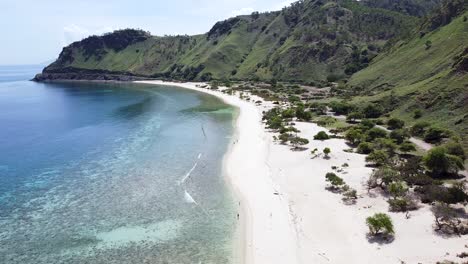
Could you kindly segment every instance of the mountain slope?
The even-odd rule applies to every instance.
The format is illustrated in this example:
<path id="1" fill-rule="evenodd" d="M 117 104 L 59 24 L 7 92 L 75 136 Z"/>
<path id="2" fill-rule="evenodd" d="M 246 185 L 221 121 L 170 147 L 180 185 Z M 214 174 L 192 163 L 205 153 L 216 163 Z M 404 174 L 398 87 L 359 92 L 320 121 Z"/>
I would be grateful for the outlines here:
<path id="1" fill-rule="evenodd" d="M 225 79 L 256 79 L 265 80 L 276 79 L 308 82 L 315 81 L 325 81 L 329 75 L 342 76 L 349 75 L 367 66 L 368 62 L 378 53 L 389 39 L 408 35 L 412 27 L 418 23 L 419 18 L 386 9 L 371 7 L 354 0 L 306 0 L 297 2 L 281 11 L 240 16 L 219 22 L 206 34 L 194 36 L 181 36 L 159 37 L 151 36 L 146 32 L 134 30 L 122 30 L 102 36 L 93 36 L 64 48 L 58 60 L 44 70 L 44 77 L 53 79 L 56 73 L 99 72 L 190 80 Z"/>
<path id="2" fill-rule="evenodd" d="M 467 2 L 461 1 L 451 1 L 438 12 L 427 20 L 419 29 L 420 33 L 413 37 L 399 42 L 386 52 L 381 54 L 373 60 L 370 66 L 353 75 L 349 82 L 353 91 L 361 95 L 353 100 L 358 101 L 374 101 L 386 106 L 392 115 L 402 118 L 411 123 L 416 121 L 413 117 L 414 110 L 418 110 L 423 113 L 422 118 L 417 121 L 425 121 L 454 130 L 460 134 L 467 150 L 468 148 L 468 22 Z"/>

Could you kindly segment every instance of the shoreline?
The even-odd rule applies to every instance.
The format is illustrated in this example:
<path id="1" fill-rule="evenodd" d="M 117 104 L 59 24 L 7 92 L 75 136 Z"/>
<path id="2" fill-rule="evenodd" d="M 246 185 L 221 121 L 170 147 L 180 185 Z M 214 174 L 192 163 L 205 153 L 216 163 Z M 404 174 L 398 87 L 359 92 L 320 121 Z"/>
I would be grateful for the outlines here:
<path id="1" fill-rule="evenodd" d="M 195 87 L 201 83 L 180 83 L 156 81 L 135 81 L 139 83 L 180 87 L 212 95 L 237 108 L 238 115 L 235 121 L 234 133 L 227 151 L 223 159 L 223 173 L 240 205 L 240 211 L 239 224 L 236 231 L 236 245 L 234 257 L 239 263 L 251 264 L 256 263 L 282 264 L 287 263 L 298 263 L 297 258 L 295 232 L 289 213 L 289 208 L 281 196 L 275 194 L 278 190 L 271 179 L 267 162 L 269 143 L 271 136 L 267 134 L 261 121 L 261 111 L 254 105 L 235 96 L 227 95 L 221 92 Z"/>
<path id="2" fill-rule="evenodd" d="M 344 151 L 350 148 L 343 139 L 331 139 L 323 142 L 311 139 L 317 132 L 329 130 L 312 123 L 295 122 L 299 131 L 298 136 L 310 139 L 310 143 L 305 146 L 309 151 L 291 151 L 290 147 L 276 143 L 272 139 L 273 133 L 263 127 L 261 112 L 274 106 L 269 102 L 265 102 L 258 97 L 252 96 L 253 101 L 261 100 L 263 105 L 259 106 L 241 99 L 235 95 L 228 95 L 221 92 L 195 87 L 202 83 L 177 83 L 157 81 L 136 81 L 141 83 L 182 87 L 213 95 L 239 109 L 239 115 L 236 120 L 233 138 L 223 159 L 223 173 L 237 198 L 241 201 L 241 216 L 237 232 L 239 236 L 235 250 L 239 256 L 235 259 L 243 263 L 289 263 L 380 263 L 384 264 L 403 263 L 433 263 L 446 260 L 458 262 L 463 260 L 456 255 L 467 251 L 468 241 L 465 237 L 443 237 L 435 234 L 433 230 L 434 219 L 428 205 L 422 205 L 420 209 L 411 213 L 408 219 L 404 213 L 388 212 L 388 205 L 383 195 L 377 191 L 368 192 L 364 184 L 373 170 L 365 165 L 365 155 Z M 365 223 L 365 218 L 379 212 L 387 213 L 393 220 L 396 232 L 395 239 L 392 243 L 380 243 L 369 240 L 366 236 L 368 229 Z M 338 174 L 353 188 L 357 190 L 359 198 L 355 205 L 346 205 L 341 200 L 341 196 L 326 190 L 325 174 L 332 171 L 333 165 L 343 169 Z M 328 146 L 333 150 L 329 159 L 311 158 L 310 151 L 316 147 L 319 151 Z"/>

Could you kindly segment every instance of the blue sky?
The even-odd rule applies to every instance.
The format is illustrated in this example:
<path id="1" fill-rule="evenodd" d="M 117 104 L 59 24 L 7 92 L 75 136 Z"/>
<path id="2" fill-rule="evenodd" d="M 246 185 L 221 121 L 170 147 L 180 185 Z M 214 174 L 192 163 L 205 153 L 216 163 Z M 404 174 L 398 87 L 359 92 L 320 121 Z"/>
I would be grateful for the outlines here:
<path id="1" fill-rule="evenodd" d="M 250 13 L 254 11 L 267 11 L 278 10 L 295 0 L 173 0 L 169 1 L 151 0 L 54 0 L 0 0 L 0 33 L 2 37 L 0 52 L 0 65 L 23 64 L 32 64 L 45 62 L 56 58 L 62 47 L 91 34 L 99 34 L 121 28 L 139 28 L 150 31 L 154 35 L 195 34 L 207 32 L 215 22 L 237 15 Z"/>

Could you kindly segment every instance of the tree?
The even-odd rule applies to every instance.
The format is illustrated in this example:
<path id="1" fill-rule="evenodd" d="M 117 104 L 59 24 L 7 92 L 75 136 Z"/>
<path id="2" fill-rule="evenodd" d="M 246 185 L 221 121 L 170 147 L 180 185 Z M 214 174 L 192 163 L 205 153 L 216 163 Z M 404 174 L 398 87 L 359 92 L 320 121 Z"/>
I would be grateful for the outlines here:
<path id="1" fill-rule="evenodd" d="M 366 157 L 366 161 L 369 162 L 373 163 L 378 166 L 380 166 L 387 163 L 389 158 L 389 156 L 385 151 L 379 150 L 374 150 L 373 152 L 369 154 L 370 155 Z"/>
<path id="2" fill-rule="evenodd" d="M 336 190 L 341 188 L 345 183 L 343 179 L 338 176 L 334 173 L 330 173 L 332 172 L 326 174 L 326 181 L 330 183 L 332 188 Z"/>
<path id="3" fill-rule="evenodd" d="M 314 140 L 326 140 L 330 139 L 329 135 L 325 132 L 323 131 L 318 132 L 314 137 Z"/>
<path id="4" fill-rule="evenodd" d="M 394 230 L 392 221 L 390 217 L 386 214 L 382 213 L 377 213 L 373 216 L 369 217 L 366 219 L 366 223 L 369 228 L 371 235 L 375 236 L 380 234 L 381 233 L 386 235 L 390 235 L 394 234 Z"/>
<path id="5" fill-rule="evenodd" d="M 324 147 L 323 153 L 325 154 L 325 158 L 329 158 L 329 154 L 331 153 L 331 149 L 327 147 L 325 149 Z"/>
<path id="6" fill-rule="evenodd" d="M 432 173 L 434 176 L 438 177 L 443 176 L 449 174 L 457 174 L 459 170 L 465 169 L 464 168 L 463 160 L 458 157 L 454 155 L 448 154 L 447 149 L 443 147 L 436 147 L 431 149 L 423 159 L 426 166 Z"/>
<path id="7" fill-rule="evenodd" d="M 405 123 L 403 120 L 396 118 L 392 118 L 388 120 L 387 124 L 389 129 L 393 130 L 396 129 L 400 129 L 404 127 Z"/>

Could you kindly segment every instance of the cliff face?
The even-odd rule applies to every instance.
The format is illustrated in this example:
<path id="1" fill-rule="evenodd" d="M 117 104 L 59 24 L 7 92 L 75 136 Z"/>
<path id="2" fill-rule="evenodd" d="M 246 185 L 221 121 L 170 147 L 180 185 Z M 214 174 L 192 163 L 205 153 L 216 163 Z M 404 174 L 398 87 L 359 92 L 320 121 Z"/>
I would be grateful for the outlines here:
<path id="1" fill-rule="evenodd" d="M 367 66 L 370 60 L 377 55 L 389 39 L 408 35 L 410 31 L 419 21 L 417 17 L 383 8 L 370 6 L 353 0 L 306 0 L 297 2 L 281 11 L 240 16 L 216 23 L 207 34 L 192 36 L 180 36 L 156 37 L 139 30 L 122 30 L 101 36 L 93 36 L 72 44 L 64 48 L 58 60 L 43 70 L 43 75 L 37 78 L 54 78 L 65 71 L 76 73 L 85 71 L 98 74 L 105 70 L 108 74 L 189 80 L 230 79 L 252 79 L 267 80 L 274 79 L 302 81 L 306 82 L 326 80 L 329 75 L 342 76 L 350 75 Z"/>

